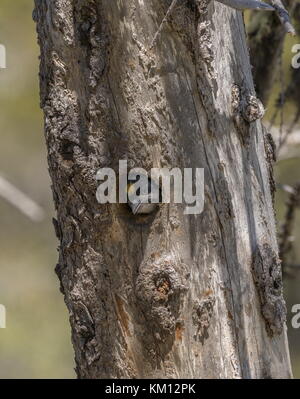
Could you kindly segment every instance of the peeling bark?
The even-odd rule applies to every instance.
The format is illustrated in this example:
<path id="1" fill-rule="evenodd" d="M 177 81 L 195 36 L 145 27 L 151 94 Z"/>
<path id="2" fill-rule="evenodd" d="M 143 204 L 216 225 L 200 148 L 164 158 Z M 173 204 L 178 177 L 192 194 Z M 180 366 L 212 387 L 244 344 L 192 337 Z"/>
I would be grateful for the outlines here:
<path id="1" fill-rule="evenodd" d="M 291 376 L 283 309 L 279 320 L 273 306 L 269 312 L 269 283 L 266 279 L 264 295 L 257 288 L 278 253 L 263 130 L 258 109 L 248 103 L 255 95 L 241 14 L 221 4 L 205 0 L 185 0 L 175 9 L 151 50 L 151 42 L 172 1 L 145 0 L 36 0 L 35 17 L 41 51 L 40 83 L 41 87 L 41 103 L 45 116 L 45 133 L 54 200 L 57 212 L 56 230 L 60 243 L 57 271 L 70 317 L 78 378 L 282 378 Z M 162 204 L 155 213 L 145 216 L 132 214 L 125 205 L 99 205 L 96 200 L 96 172 L 101 166 L 117 169 L 119 159 L 127 159 L 129 168 L 136 167 L 188 167 L 205 169 L 205 211 L 200 215 L 184 215 L 182 205 Z M 247 104 L 257 116 L 247 120 L 235 117 L 241 104 Z M 240 87 L 238 109 L 233 109 L 232 87 Z M 268 246 L 272 255 L 266 254 L 253 263 L 256 250 Z M 247 146 L 241 139 L 241 128 L 247 137 Z M 280 271 L 276 270 L 276 282 L 280 279 Z"/>

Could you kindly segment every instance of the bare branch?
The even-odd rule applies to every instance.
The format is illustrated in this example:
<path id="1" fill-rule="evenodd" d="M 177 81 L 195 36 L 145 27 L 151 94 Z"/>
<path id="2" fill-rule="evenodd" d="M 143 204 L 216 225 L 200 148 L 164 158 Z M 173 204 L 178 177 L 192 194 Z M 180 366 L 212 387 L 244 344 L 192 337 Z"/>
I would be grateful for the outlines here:
<path id="1" fill-rule="evenodd" d="M 295 30 L 291 22 L 290 17 L 288 12 L 283 5 L 281 0 L 270 0 L 272 5 L 275 9 L 278 16 L 285 29 L 286 32 L 295 36 L 296 34 Z"/>
<path id="2" fill-rule="evenodd" d="M 167 12 L 160 25 L 154 36 L 154 37 L 150 46 L 150 48 L 151 50 L 154 46 L 158 37 L 162 30 L 164 24 L 167 22 L 168 18 L 176 4 L 178 0 L 173 0 L 169 8 L 168 8 Z"/>
<path id="3" fill-rule="evenodd" d="M 44 210 L 34 201 L 16 187 L 0 175 L 0 196 L 14 206 L 25 215 L 30 219 L 35 222 L 40 222 L 44 217 Z"/>
<path id="4" fill-rule="evenodd" d="M 289 196 L 287 202 L 287 206 L 284 223 L 283 224 L 279 236 L 279 244 L 280 256 L 282 261 L 283 269 L 288 264 L 287 259 L 290 252 L 292 248 L 293 239 L 292 233 L 294 226 L 296 209 L 300 207 L 300 183 L 296 183 L 293 188 L 289 187 Z"/>
<path id="5" fill-rule="evenodd" d="M 288 12 L 283 5 L 281 0 L 270 0 L 271 5 L 261 1 L 253 0 L 215 0 L 226 5 L 230 7 L 241 11 L 248 10 L 258 10 L 275 11 L 284 27 L 286 32 L 295 35 L 295 30 L 291 22 Z"/>
<path id="6" fill-rule="evenodd" d="M 249 10 L 255 10 L 276 11 L 277 14 L 282 24 L 284 25 L 286 32 L 290 33 L 295 36 L 295 30 L 292 25 L 290 19 L 288 12 L 284 7 L 281 0 L 271 0 L 272 6 L 262 1 L 254 0 L 215 0 L 218 2 L 235 9 L 240 11 Z M 150 46 L 150 50 L 155 46 L 156 41 L 169 17 L 178 1 L 179 0 L 173 0 L 164 17 L 159 27 L 154 36 Z"/>
<path id="7" fill-rule="evenodd" d="M 258 10 L 275 11 L 274 7 L 261 1 L 253 0 L 215 0 L 226 5 L 230 7 L 241 11 L 248 10 Z"/>

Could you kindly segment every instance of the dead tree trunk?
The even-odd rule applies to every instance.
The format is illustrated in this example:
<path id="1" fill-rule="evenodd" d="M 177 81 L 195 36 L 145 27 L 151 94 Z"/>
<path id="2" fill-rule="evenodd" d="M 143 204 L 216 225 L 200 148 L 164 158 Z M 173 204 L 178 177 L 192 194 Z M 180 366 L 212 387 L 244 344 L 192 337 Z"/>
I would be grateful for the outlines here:
<path id="1" fill-rule="evenodd" d="M 291 376 L 285 324 L 285 306 L 282 294 L 281 270 L 276 239 L 272 198 L 271 149 L 261 123 L 262 107 L 255 95 L 241 14 L 221 4 L 207 0 L 183 0 L 178 3 L 152 49 L 151 41 L 172 0 L 37 0 L 34 15 L 37 25 L 41 55 L 41 105 L 45 114 L 45 133 L 54 199 L 57 211 L 56 231 L 60 241 L 59 262 L 56 268 L 70 316 L 77 374 L 80 378 L 143 377 L 201 378 L 278 378 Z M 192 216 L 183 215 L 183 206 L 162 204 L 154 215 L 135 216 L 123 205 L 99 205 L 96 200 L 96 171 L 101 167 L 118 168 L 118 160 L 127 159 L 129 167 L 188 167 L 205 169 L 205 208 L 203 214 Z"/>

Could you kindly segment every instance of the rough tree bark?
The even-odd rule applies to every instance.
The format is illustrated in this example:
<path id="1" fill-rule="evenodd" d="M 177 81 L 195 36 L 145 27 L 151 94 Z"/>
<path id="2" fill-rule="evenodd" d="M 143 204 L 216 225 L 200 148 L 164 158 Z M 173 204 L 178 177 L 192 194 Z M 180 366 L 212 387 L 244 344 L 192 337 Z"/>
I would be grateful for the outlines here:
<path id="1" fill-rule="evenodd" d="M 255 96 L 245 37 L 242 15 L 224 5 L 207 0 L 181 0 L 151 51 L 150 44 L 171 0 L 36 0 L 35 17 L 41 51 L 41 105 L 45 114 L 45 133 L 54 199 L 57 211 L 56 231 L 60 242 L 57 271 L 70 317 L 78 378 L 130 377 L 241 378 L 278 378 L 291 376 L 285 324 L 285 306 L 282 294 L 281 270 L 276 239 L 272 199 L 271 148 L 261 123 L 262 106 Z M 119 159 L 127 159 L 130 167 L 203 167 L 205 171 L 205 210 L 201 215 L 185 216 L 182 206 L 163 204 L 155 214 L 134 217 L 124 205 L 99 205 L 96 200 L 96 171 L 101 167 L 118 168 Z"/>

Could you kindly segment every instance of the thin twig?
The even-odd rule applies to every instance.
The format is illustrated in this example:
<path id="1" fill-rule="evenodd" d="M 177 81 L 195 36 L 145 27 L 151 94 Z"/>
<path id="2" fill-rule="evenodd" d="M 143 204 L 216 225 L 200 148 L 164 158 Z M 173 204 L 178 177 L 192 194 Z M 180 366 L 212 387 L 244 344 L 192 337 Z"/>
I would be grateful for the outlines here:
<path id="1" fill-rule="evenodd" d="M 275 11 L 277 14 L 280 20 L 283 25 L 286 32 L 291 34 L 294 36 L 296 33 L 291 21 L 290 17 L 288 12 L 283 5 L 281 0 L 269 0 L 271 5 L 267 4 L 262 1 L 252 0 L 215 0 L 226 5 L 230 7 L 241 11 L 248 10 L 256 10 Z"/>
<path id="2" fill-rule="evenodd" d="M 259 10 L 274 11 L 274 7 L 261 1 L 255 0 L 215 0 L 237 10 L 241 11 L 246 10 Z"/>
<path id="3" fill-rule="evenodd" d="M 289 194 L 288 199 L 286 204 L 287 206 L 284 222 L 281 229 L 279 236 L 279 247 L 280 255 L 282 262 L 283 268 L 288 264 L 287 259 L 290 252 L 292 248 L 292 233 L 294 225 L 295 219 L 295 214 L 296 210 L 300 205 L 300 182 L 293 186 L 293 189 L 289 188 L 290 193 Z"/>
<path id="4" fill-rule="evenodd" d="M 284 135 L 282 135 L 277 148 L 277 155 L 279 155 L 279 153 L 282 148 L 286 143 L 289 136 L 293 131 L 295 126 L 298 122 L 300 118 L 300 108 L 299 108 L 293 120 L 290 125 L 286 131 Z"/>
<path id="5" fill-rule="evenodd" d="M 150 50 L 151 50 L 156 42 L 157 39 L 162 30 L 164 24 L 167 22 L 168 18 L 170 15 L 178 0 L 173 0 L 170 6 L 167 11 L 165 16 L 162 21 L 158 29 L 155 34 L 150 46 Z"/>
<path id="6" fill-rule="evenodd" d="M 35 222 L 40 222 L 44 217 L 44 210 L 34 201 L 16 187 L 0 175 L 0 196 L 14 206 L 25 215 L 30 219 Z"/>
<path id="7" fill-rule="evenodd" d="M 286 32 L 294 36 L 296 35 L 296 33 L 295 29 L 292 24 L 288 11 L 285 8 L 281 0 L 270 0 L 270 1 L 272 5 L 275 9 L 278 16 L 281 22 L 284 27 Z"/>
<path id="8" fill-rule="evenodd" d="M 280 59 L 280 67 L 279 65 L 280 71 L 280 91 L 281 89 L 280 98 L 280 131 L 279 146 L 280 148 L 283 138 L 283 134 L 284 114 L 285 94 L 284 69 L 283 68 L 283 55 L 281 52 Z"/>

